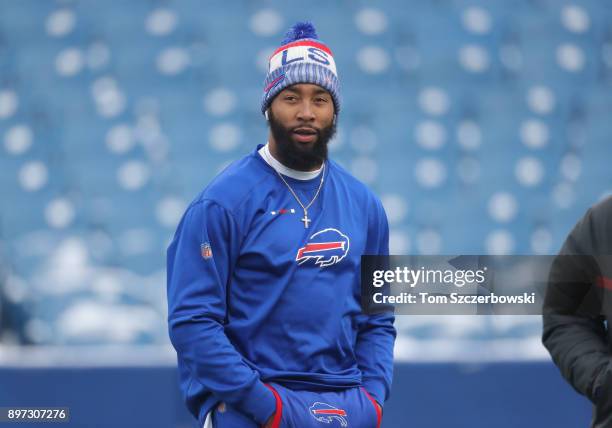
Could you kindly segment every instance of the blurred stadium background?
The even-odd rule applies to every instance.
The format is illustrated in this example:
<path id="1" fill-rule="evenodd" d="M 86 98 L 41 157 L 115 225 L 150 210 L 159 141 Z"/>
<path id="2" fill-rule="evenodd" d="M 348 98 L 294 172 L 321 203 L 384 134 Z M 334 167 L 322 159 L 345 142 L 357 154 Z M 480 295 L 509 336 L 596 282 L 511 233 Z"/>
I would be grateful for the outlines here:
<path id="1" fill-rule="evenodd" d="M 194 427 L 176 387 L 175 356 L 166 335 L 165 250 L 187 203 L 224 166 L 266 141 L 267 129 L 258 108 L 268 54 L 278 46 L 285 30 L 297 20 L 311 20 L 336 55 L 344 104 L 330 154 L 382 197 L 391 223 L 391 251 L 396 254 L 554 254 L 572 226 L 588 207 L 612 191 L 612 96 L 612 4 L 603 0 L 529 0 L 311 1 L 58 1 L 0 1 L 0 360 L 0 405 L 71 406 L 74 427 Z M 589 404 L 564 384 L 540 343 L 540 317 L 399 317 L 394 393 L 386 411 L 384 427 L 543 426 L 572 427 L 588 425 Z"/>

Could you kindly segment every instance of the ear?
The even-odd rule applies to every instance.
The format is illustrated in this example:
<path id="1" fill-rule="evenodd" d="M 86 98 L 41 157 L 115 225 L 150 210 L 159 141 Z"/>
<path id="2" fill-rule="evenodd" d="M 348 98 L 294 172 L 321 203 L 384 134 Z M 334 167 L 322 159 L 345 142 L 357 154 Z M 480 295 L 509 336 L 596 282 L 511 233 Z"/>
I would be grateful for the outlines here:
<path id="1" fill-rule="evenodd" d="M 333 119 L 333 124 L 335 125 L 337 120 L 337 116 L 338 115 L 334 114 Z"/>
<path id="2" fill-rule="evenodd" d="M 266 121 L 269 121 L 269 112 L 268 114 L 269 109 L 266 109 L 264 113 Z"/>

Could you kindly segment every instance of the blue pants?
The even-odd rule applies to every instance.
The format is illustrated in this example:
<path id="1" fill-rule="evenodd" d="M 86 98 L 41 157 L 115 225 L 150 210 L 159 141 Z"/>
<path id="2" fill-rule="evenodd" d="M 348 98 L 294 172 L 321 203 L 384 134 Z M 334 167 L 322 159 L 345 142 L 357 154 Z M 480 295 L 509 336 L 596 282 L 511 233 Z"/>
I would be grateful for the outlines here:
<path id="1" fill-rule="evenodd" d="M 374 401 L 364 389 L 358 387 L 344 390 L 329 392 L 293 391 L 274 383 L 268 384 L 278 395 L 282 404 L 280 422 L 275 428 L 379 428 L 381 416 L 378 412 Z M 228 405 L 221 405 L 215 409 L 213 415 L 213 428 L 261 428 L 258 424 L 251 420 Z"/>

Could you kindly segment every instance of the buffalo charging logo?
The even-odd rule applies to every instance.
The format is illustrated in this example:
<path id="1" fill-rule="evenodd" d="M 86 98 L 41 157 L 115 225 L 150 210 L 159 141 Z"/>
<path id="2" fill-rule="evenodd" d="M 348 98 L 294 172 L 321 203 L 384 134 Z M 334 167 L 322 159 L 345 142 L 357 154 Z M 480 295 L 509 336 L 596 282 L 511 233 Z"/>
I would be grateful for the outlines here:
<path id="1" fill-rule="evenodd" d="M 309 409 L 312 416 L 318 421 L 323 423 L 330 424 L 335 421 L 338 422 L 341 427 L 348 427 L 348 422 L 346 418 L 347 414 L 345 410 L 337 408 L 326 403 L 319 402 L 315 402 Z"/>
<path id="2" fill-rule="evenodd" d="M 299 249 L 296 255 L 296 261 L 301 265 L 312 260 L 317 265 L 321 267 L 326 267 L 338 263 L 347 255 L 350 245 L 349 238 L 338 230 L 333 228 L 328 228 L 315 233 L 311 236 L 307 244 Z"/>

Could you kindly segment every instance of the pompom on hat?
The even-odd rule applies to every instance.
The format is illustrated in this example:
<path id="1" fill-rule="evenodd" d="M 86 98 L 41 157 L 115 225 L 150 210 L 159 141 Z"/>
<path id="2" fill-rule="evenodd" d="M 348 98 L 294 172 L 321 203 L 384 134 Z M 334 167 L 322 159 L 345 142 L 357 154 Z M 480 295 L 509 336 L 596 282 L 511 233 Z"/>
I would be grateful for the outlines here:
<path id="1" fill-rule="evenodd" d="M 332 96 L 336 115 L 340 109 L 339 83 L 335 63 L 332 52 L 324 43 L 319 40 L 314 27 L 311 22 L 297 22 L 287 33 L 279 48 L 274 51 L 269 60 L 268 73 L 264 82 L 264 90 L 261 108 L 262 113 L 265 113 L 275 96 L 287 87 L 300 83 L 310 83 L 318 85 L 327 90 Z"/>

